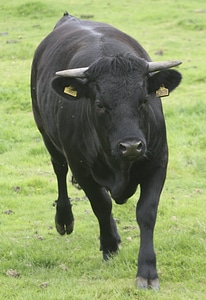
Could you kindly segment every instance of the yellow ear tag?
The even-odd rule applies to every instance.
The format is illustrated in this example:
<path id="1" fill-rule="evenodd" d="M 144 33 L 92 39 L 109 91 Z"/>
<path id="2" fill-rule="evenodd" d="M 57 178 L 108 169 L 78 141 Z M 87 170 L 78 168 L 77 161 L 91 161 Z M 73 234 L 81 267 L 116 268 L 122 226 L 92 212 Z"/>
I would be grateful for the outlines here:
<path id="1" fill-rule="evenodd" d="M 74 97 L 77 97 L 77 91 L 72 88 L 74 87 L 71 86 L 66 87 L 64 89 L 64 93 L 70 95 Z"/>
<path id="2" fill-rule="evenodd" d="M 156 92 L 156 96 L 159 97 L 165 97 L 169 95 L 169 90 L 168 89 L 163 86 L 165 85 L 162 85 Z"/>

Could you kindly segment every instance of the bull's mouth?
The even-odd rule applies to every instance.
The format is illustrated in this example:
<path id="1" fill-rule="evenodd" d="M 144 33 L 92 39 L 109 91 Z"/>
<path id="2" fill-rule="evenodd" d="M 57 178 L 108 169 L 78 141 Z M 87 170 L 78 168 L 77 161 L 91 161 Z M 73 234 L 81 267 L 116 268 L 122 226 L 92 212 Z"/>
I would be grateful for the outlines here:
<path id="1" fill-rule="evenodd" d="M 118 153 L 118 155 L 113 155 L 113 160 L 117 162 L 115 163 L 121 165 L 127 164 L 131 165 L 132 163 L 139 162 L 144 160 L 148 160 L 147 153 L 143 153 L 140 155 L 129 155 L 125 156 Z"/>
<path id="2" fill-rule="evenodd" d="M 135 156 L 129 156 L 125 157 L 123 156 L 120 158 L 124 161 L 133 162 L 143 160 L 144 156 L 144 155 L 139 156 L 133 155 Z"/>

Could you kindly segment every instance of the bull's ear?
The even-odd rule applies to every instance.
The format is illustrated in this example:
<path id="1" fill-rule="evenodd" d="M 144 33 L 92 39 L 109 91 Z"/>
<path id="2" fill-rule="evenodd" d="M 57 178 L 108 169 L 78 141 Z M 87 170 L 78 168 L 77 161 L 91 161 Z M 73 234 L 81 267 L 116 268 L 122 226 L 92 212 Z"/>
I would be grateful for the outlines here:
<path id="1" fill-rule="evenodd" d="M 87 89 L 88 91 L 87 79 L 72 78 L 66 77 L 61 77 L 57 76 L 59 77 L 55 77 L 52 82 L 52 87 L 56 92 L 58 94 L 63 97 L 67 100 L 77 100 L 83 97 L 87 97 Z"/>
<path id="2" fill-rule="evenodd" d="M 168 92 L 169 93 L 177 87 L 181 81 L 182 75 L 178 72 L 179 71 L 167 69 L 169 70 L 164 70 L 157 73 L 154 73 L 148 80 L 148 90 L 149 94 L 154 93 L 156 93 L 158 96 L 158 91 L 160 91 L 160 97 L 161 97 L 161 88 L 165 88 L 166 93 L 167 93 L 166 89 Z M 163 96 L 166 96 L 166 94 L 164 95 L 164 91 L 162 94 Z"/>

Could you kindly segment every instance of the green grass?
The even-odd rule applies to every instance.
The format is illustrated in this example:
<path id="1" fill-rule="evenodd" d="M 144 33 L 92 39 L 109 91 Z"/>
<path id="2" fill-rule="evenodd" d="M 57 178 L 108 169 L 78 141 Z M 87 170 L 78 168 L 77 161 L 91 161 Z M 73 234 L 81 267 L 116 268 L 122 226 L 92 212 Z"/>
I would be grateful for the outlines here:
<path id="1" fill-rule="evenodd" d="M 74 0 L 44 1 L 10 1 L 0 3 L 0 175 L 0 299 L 38 299 L 43 300 L 84 299 L 119 299 L 206 299 L 206 195 L 206 136 L 205 129 L 206 107 L 205 96 L 206 89 L 205 56 L 206 6 L 205 1 L 140 0 L 122 1 Z M 167 179 L 160 203 L 155 234 L 155 242 L 161 286 L 160 292 L 137 290 L 135 286 L 136 262 L 139 244 L 139 230 L 135 220 L 135 206 L 138 199 L 138 193 L 123 206 L 114 205 L 114 213 L 122 239 L 122 247 L 119 255 L 107 263 L 103 263 L 99 250 L 98 225 L 83 192 L 77 190 L 69 183 L 69 193 L 71 197 L 75 216 L 75 229 L 72 235 L 62 237 L 57 234 L 54 225 L 55 208 L 51 205 L 57 196 L 55 179 L 49 158 L 33 120 L 29 89 L 31 60 L 35 49 L 40 42 L 52 29 L 65 10 L 78 17 L 90 15 L 92 19 L 107 22 L 130 34 L 144 46 L 154 60 L 180 59 L 184 62 L 179 68 L 183 76 L 182 84 L 170 97 L 163 99 L 170 153 L 170 159 Z"/>

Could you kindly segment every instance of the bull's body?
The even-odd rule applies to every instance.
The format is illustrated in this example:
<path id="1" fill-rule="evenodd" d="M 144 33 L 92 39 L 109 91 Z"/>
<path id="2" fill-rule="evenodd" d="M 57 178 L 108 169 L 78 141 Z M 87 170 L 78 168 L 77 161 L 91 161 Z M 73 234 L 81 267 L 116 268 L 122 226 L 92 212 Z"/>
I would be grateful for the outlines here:
<path id="1" fill-rule="evenodd" d="M 101 249 L 105 259 L 118 250 L 120 239 L 111 211 L 112 205 L 109 193 L 117 203 L 121 204 L 134 194 L 138 185 L 140 185 L 140 198 L 138 202 L 136 214 L 141 233 L 140 249 L 138 259 L 137 285 L 141 287 L 159 286 L 156 268 L 156 259 L 153 244 L 153 233 L 160 194 L 165 180 L 168 156 L 165 125 L 160 98 L 155 97 L 155 91 L 162 85 L 166 85 L 170 92 L 179 84 L 181 76 L 178 72 L 169 70 L 162 71 L 156 74 L 149 74 L 147 62 L 151 60 L 144 49 L 131 37 L 106 24 L 80 20 L 65 14 L 52 31 L 37 48 L 33 61 L 31 81 L 31 90 L 35 120 L 50 154 L 57 178 L 59 195 L 57 200 L 56 227 L 60 234 L 71 233 L 73 229 L 73 216 L 66 186 L 68 164 L 75 178 L 85 192 L 91 203 L 94 212 L 99 222 Z M 66 69 L 89 67 L 82 76 L 56 77 L 55 72 Z"/>

